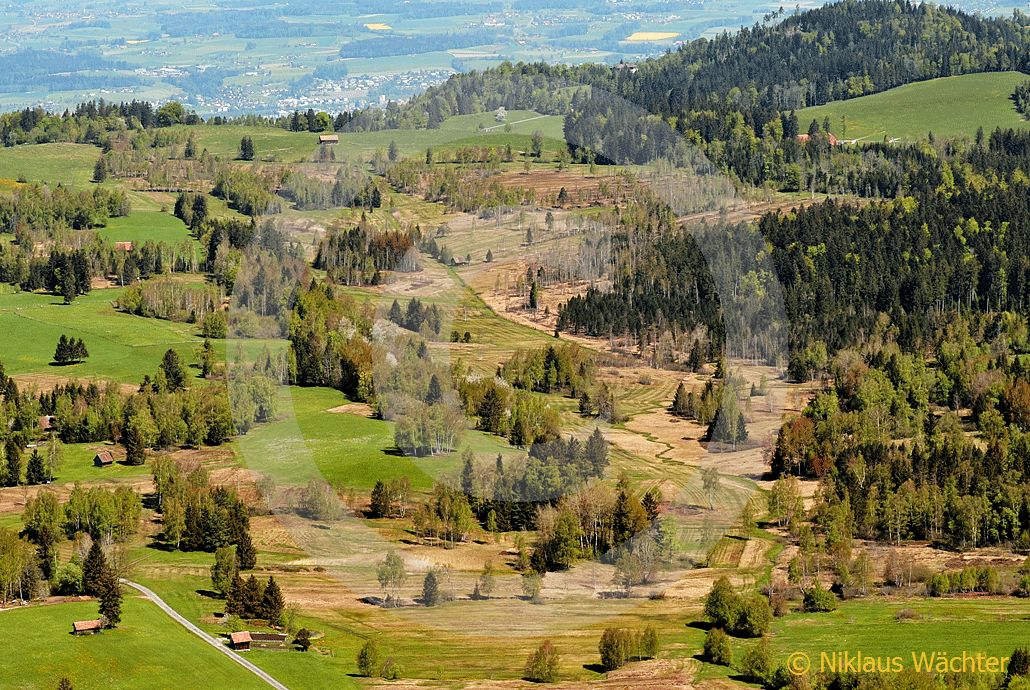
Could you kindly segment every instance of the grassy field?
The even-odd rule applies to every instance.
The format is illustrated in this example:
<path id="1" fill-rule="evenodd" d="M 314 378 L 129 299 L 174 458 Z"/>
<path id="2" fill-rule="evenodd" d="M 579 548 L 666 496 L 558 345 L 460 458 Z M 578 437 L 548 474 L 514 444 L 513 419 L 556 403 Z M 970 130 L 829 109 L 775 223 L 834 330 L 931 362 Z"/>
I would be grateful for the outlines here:
<path id="1" fill-rule="evenodd" d="M 54 143 L 50 144 L 30 145 L 0 148 L 0 179 L 40 181 L 70 185 L 83 185 L 89 183 L 92 177 L 94 165 L 100 154 L 100 150 L 96 146 L 84 144 Z"/>
<path id="2" fill-rule="evenodd" d="M 188 229 L 182 221 L 169 213 L 163 213 L 159 211 L 134 211 L 128 216 L 111 218 L 105 227 L 98 229 L 98 233 L 103 237 L 113 242 L 129 241 L 139 244 L 147 241 L 162 242 L 174 246 L 191 237 Z"/>
<path id="3" fill-rule="evenodd" d="M 123 606 L 122 623 L 119 628 L 93 636 L 77 637 L 70 634 L 71 621 L 96 618 L 96 603 L 80 602 L 17 609 L 0 612 L 0 620 L 6 629 L 2 685 L 6 688 L 31 688 L 54 687 L 62 676 L 68 677 L 76 688 L 164 688 L 203 687 L 268 688 L 257 677 L 217 652 L 171 619 L 155 605 L 127 591 Z"/>
<path id="4" fill-rule="evenodd" d="M 428 490 L 441 473 L 456 472 L 461 464 L 457 453 L 427 458 L 406 457 L 395 450 L 392 423 L 353 414 L 336 413 L 327 411 L 348 402 L 340 391 L 321 388 L 283 388 L 280 392 L 282 419 L 270 424 L 259 426 L 237 441 L 237 448 L 245 464 L 288 485 L 302 485 L 311 478 L 323 477 L 335 486 L 369 491 L 377 480 L 408 476 L 416 490 Z M 500 438 L 469 430 L 462 443 L 484 458 L 493 457 L 500 453 L 513 454 L 518 452 Z"/>
<path id="5" fill-rule="evenodd" d="M 11 286 L 1 286 L 0 291 L 0 329 L 5 335 L 0 341 L 0 358 L 9 374 L 38 374 L 80 378 L 103 377 L 127 383 L 138 383 L 144 374 L 155 371 L 165 351 L 172 347 L 188 362 L 196 361 L 195 350 L 202 341 L 194 325 L 138 317 L 116 311 L 112 305 L 121 289 L 96 290 L 78 298 L 70 305 L 63 305 L 61 298 L 44 294 L 17 292 Z M 61 334 L 83 339 L 90 353 L 89 359 L 80 364 L 60 367 L 51 365 L 55 346 Z"/>
<path id="6" fill-rule="evenodd" d="M 870 141 L 895 139 L 909 141 L 924 139 L 931 130 L 939 138 L 963 136 L 973 137 L 980 126 L 988 133 L 996 127 L 1011 128 L 1030 127 L 1030 123 L 1016 111 L 1010 97 L 1015 87 L 1030 77 L 1018 72 L 963 75 L 910 84 L 877 94 L 800 110 L 797 114 L 802 132 L 814 118 L 821 124 L 828 116 L 832 132 L 841 139 Z"/>
<path id="7" fill-rule="evenodd" d="M 511 132 L 505 132 L 505 124 L 496 122 L 493 112 L 450 117 L 437 129 L 391 130 L 372 132 L 339 133 L 340 143 L 334 148 L 338 159 L 353 158 L 366 159 L 378 150 L 385 151 L 391 142 L 395 142 L 400 152 L 405 155 L 417 154 L 430 147 L 434 148 L 470 145 L 487 146 L 503 146 L 509 142 L 515 148 L 526 147 L 533 132 L 539 130 L 545 137 L 545 148 L 555 150 L 562 135 L 562 118 L 558 116 L 543 116 L 532 111 L 509 111 L 507 119 Z M 318 134 L 307 132 L 293 132 L 276 128 L 227 126 L 201 126 L 188 128 L 196 134 L 199 147 L 221 157 L 233 157 L 237 154 L 240 140 L 245 135 L 251 136 L 254 141 L 257 158 L 289 162 L 314 159 L 318 151 Z"/>

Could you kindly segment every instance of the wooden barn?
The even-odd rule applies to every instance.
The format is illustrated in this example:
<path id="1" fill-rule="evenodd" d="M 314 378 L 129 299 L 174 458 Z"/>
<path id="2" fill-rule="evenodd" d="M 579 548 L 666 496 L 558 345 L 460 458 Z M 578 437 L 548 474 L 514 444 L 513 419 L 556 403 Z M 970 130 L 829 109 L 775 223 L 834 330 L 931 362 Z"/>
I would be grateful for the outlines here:
<path id="1" fill-rule="evenodd" d="M 75 635 L 82 635 L 97 634 L 103 630 L 103 621 L 100 619 L 91 620 L 77 621 L 73 622 L 73 626 L 72 633 Z"/>
<path id="2" fill-rule="evenodd" d="M 236 651 L 250 651 L 252 639 L 250 631 L 242 631 L 240 632 L 234 632 L 229 635 L 230 647 Z"/>
<path id="3" fill-rule="evenodd" d="M 319 135 L 319 143 L 333 145 L 339 143 L 339 139 L 338 135 L 332 134 L 328 135 Z"/>
<path id="4" fill-rule="evenodd" d="M 112 465 L 114 462 L 113 454 L 107 450 L 101 450 L 94 455 L 93 462 L 96 467 L 104 467 Z"/>

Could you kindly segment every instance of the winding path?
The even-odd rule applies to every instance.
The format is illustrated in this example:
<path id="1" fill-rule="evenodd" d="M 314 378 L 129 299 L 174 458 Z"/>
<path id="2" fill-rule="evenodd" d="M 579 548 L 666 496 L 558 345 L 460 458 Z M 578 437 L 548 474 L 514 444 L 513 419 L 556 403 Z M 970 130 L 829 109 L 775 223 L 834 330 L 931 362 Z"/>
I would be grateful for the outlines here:
<path id="1" fill-rule="evenodd" d="M 192 633 L 196 635 L 228 657 L 253 673 L 277 690 L 289 690 L 286 686 L 251 662 L 245 659 L 224 645 L 222 641 L 206 633 L 193 623 L 177 612 L 154 592 L 150 589 L 140 584 L 122 578 L 123 583 L 139 591 L 148 599 L 157 605 L 166 613 Z"/>

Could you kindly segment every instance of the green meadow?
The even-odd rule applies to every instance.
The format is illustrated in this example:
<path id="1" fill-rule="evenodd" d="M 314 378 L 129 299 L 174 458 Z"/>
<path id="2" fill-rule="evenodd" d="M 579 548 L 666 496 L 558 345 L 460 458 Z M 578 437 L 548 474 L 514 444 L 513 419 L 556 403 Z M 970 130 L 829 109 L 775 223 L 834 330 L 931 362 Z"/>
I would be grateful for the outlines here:
<path id="1" fill-rule="evenodd" d="M 236 441 L 237 451 L 245 465 L 287 485 L 302 485 L 311 479 L 322 478 L 338 488 L 352 488 L 369 491 L 376 481 L 408 476 L 415 490 L 429 491 L 437 477 L 447 473 L 456 474 L 460 467 L 459 452 L 425 458 L 406 457 L 395 448 L 393 423 L 357 414 L 329 411 L 347 403 L 345 396 L 334 389 L 283 387 L 280 391 L 280 420 L 258 426 Z M 466 431 L 461 448 L 469 447 L 482 459 L 495 457 L 499 453 L 513 455 L 519 452 L 498 437 L 474 431 Z"/>
<path id="2" fill-rule="evenodd" d="M 42 374 L 84 379 L 106 378 L 125 383 L 138 383 L 144 374 L 154 372 L 167 348 L 176 349 L 187 363 L 196 361 L 195 352 L 202 340 L 195 325 L 138 317 L 117 311 L 112 305 L 120 293 L 121 289 L 100 289 L 79 297 L 70 305 L 65 305 L 60 297 L 46 294 L 19 292 L 8 285 L 0 288 L 0 331 L 5 335 L 0 341 L 0 358 L 8 374 Z M 83 339 L 91 356 L 84 363 L 65 366 L 51 365 L 56 344 L 61 334 Z"/>
<path id="3" fill-rule="evenodd" d="M 191 237 L 188 229 L 182 221 L 171 214 L 158 211 L 133 210 L 128 216 L 111 218 L 103 228 L 98 228 L 97 232 L 104 238 L 113 242 L 131 242 L 139 244 L 147 241 L 162 242 L 174 246 Z"/>
<path id="4" fill-rule="evenodd" d="M 60 143 L 26 145 L 0 148 L 0 179 L 12 180 L 43 181 L 50 183 L 61 183 L 67 185 L 83 185 L 89 183 L 92 178 L 94 166 L 101 152 L 96 146 L 85 144 Z"/>
<path id="5" fill-rule="evenodd" d="M 804 133 L 813 119 L 822 124 L 825 118 L 829 118 L 831 130 L 838 138 L 849 140 L 856 139 L 864 141 L 893 140 L 914 141 L 926 138 L 931 131 L 939 138 L 973 137 L 980 126 L 988 133 L 996 127 L 1009 128 L 1030 128 L 1030 123 L 1017 112 L 1010 97 L 1017 85 L 1029 79 L 1028 75 L 1017 72 L 1003 72 L 962 75 L 909 84 L 877 94 L 827 104 L 797 111 L 800 127 Z"/>
<path id="6" fill-rule="evenodd" d="M 196 687 L 267 688 L 264 682 L 190 633 L 152 603 L 135 595 L 134 590 L 126 590 L 121 624 L 118 628 L 89 636 L 73 636 L 70 632 L 72 621 L 97 618 L 96 602 L 78 602 L 7 610 L 0 613 L 5 630 L 1 685 L 6 688 L 29 688 L 56 687 L 59 678 L 67 677 L 75 688 L 91 689 L 182 688 Z"/>
<path id="7" fill-rule="evenodd" d="M 544 116 L 532 111 L 508 111 L 507 122 L 511 131 L 505 131 L 505 123 L 496 122 L 493 112 L 450 117 L 435 129 L 403 129 L 368 132 L 342 132 L 338 134 L 340 143 L 334 148 L 338 159 L 353 158 L 366 159 L 378 150 L 385 151 L 393 141 L 403 155 L 417 154 L 428 148 L 467 146 L 503 146 L 509 143 L 515 148 L 527 148 L 532 132 L 539 131 L 545 136 L 545 149 L 555 150 L 563 136 L 561 116 Z M 229 125 L 204 125 L 187 128 L 195 134 L 199 147 L 221 157 L 237 156 L 240 139 L 249 135 L 254 141 L 257 160 L 271 160 L 289 162 L 314 159 L 319 149 L 318 134 L 309 132 L 293 132 L 278 128 Z"/>

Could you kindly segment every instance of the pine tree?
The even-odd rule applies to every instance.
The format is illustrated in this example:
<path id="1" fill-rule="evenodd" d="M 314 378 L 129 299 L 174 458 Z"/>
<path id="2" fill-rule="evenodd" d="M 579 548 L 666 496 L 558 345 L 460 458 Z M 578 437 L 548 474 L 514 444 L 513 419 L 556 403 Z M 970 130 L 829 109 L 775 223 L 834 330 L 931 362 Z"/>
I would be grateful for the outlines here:
<path id="1" fill-rule="evenodd" d="M 26 473 L 26 483 L 30 485 L 35 485 L 42 484 L 47 482 L 47 471 L 42 457 L 39 453 L 37 449 L 34 449 L 27 466 Z"/>
<path id="2" fill-rule="evenodd" d="M 144 465 L 146 452 L 144 439 L 138 423 L 134 420 L 130 419 L 126 433 L 125 444 L 127 454 L 126 461 L 128 465 L 137 466 Z"/>
<path id="3" fill-rule="evenodd" d="M 254 142 L 250 136 L 243 136 L 240 142 L 239 151 L 239 159 L 246 161 L 250 161 L 254 160 L 255 154 Z"/>
<path id="4" fill-rule="evenodd" d="M 70 680 L 66 677 L 62 677 L 59 681 L 57 688 L 57 690 L 74 690 L 73 686 Z"/>
<path id="5" fill-rule="evenodd" d="M 108 565 L 103 570 L 98 585 L 99 613 L 106 621 L 106 626 L 113 628 L 121 621 L 121 611 L 122 593 L 115 570 Z"/>
<path id="6" fill-rule="evenodd" d="M 62 334 L 59 338 L 55 351 L 53 359 L 57 364 L 64 364 L 70 361 L 71 357 L 67 335 Z"/>
<path id="7" fill-rule="evenodd" d="M 242 603 L 242 608 L 244 612 L 244 616 L 250 618 L 256 618 L 260 616 L 262 607 L 262 602 L 264 593 L 262 585 L 253 574 L 245 581 L 243 592 Z"/>
<path id="8" fill-rule="evenodd" d="M 270 576 L 268 582 L 265 586 L 261 604 L 261 616 L 273 625 L 279 625 L 285 608 L 285 601 L 281 590 L 274 578 Z"/>
<path id="9" fill-rule="evenodd" d="M 161 365 L 161 371 L 164 373 L 167 387 L 171 392 L 186 389 L 187 375 L 178 352 L 172 349 L 168 349 L 164 354 Z"/>
<path id="10" fill-rule="evenodd" d="M 672 405 L 672 412 L 678 416 L 686 416 L 687 406 L 688 392 L 684 383 L 680 382 L 677 388 Z"/>
<path id="11" fill-rule="evenodd" d="M 108 168 L 105 156 L 101 155 L 98 159 L 94 167 L 92 179 L 94 183 L 102 183 L 107 180 L 108 172 Z"/>
<path id="12" fill-rule="evenodd" d="M 234 615 L 242 618 L 245 614 L 244 602 L 245 590 L 244 581 L 237 570 L 233 575 L 225 596 L 225 613 L 229 615 Z"/>
<path id="13" fill-rule="evenodd" d="M 85 594 L 91 596 L 99 596 L 101 581 L 105 572 L 108 568 L 107 560 L 99 540 L 94 540 L 82 565 L 83 576 L 82 581 L 82 589 Z"/>
<path id="14" fill-rule="evenodd" d="M 240 570 L 251 570 L 256 566 L 257 554 L 249 530 L 244 530 L 238 537 L 236 545 L 237 549 L 236 556 L 238 566 Z"/>
<path id="15" fill-rule="evenodd" d="M 434 570 L 430 570 L 426 575 L 423 582 L 422 597 L 423 604 L 426 606 L 434 606 L 438 604 L 440 599 L 439 578 Z"/>
<path id="16" fill-rule="evenodd" d="M 443 396 L 440 382 L 436 374 L 434 373 L 429 381 L 427 393 L 425 399 L 425 403 L 428 405 L 433 405 L 438 403 L 442 400 Z"/>
<path id="17" fill-rule="evenodd" d="M 5 457 L 6 463 L 4 481 L 4 486 L 18 486 L 21 482 L 22 460 L 22 453 L 21 444 L 13 437 L 9 437 L 5 444 Z"/>

